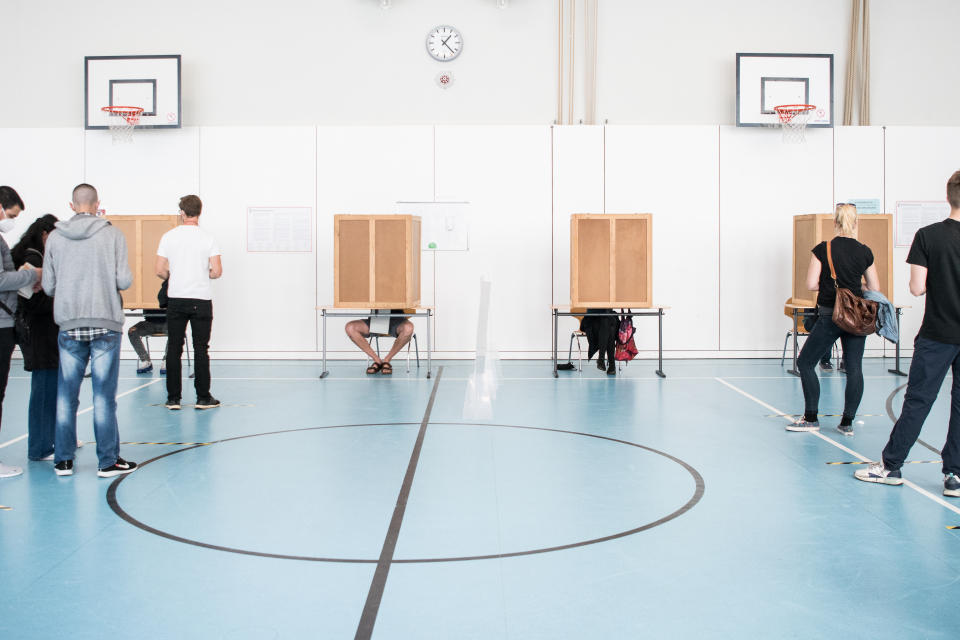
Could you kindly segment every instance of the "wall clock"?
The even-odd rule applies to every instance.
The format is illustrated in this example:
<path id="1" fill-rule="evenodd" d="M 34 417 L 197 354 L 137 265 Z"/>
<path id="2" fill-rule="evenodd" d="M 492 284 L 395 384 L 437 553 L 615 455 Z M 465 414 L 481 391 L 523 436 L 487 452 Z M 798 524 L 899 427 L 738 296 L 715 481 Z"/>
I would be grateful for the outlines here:
<path id="1" fill-rule="evenodd" d="M 461 53 L 463 44 L 462 37 L 458 30 L 450 26 L 444 25 L 433 28 L 428 34 L 426 40 L 426 47 L 429 55 L 438 61 L 444 62 L 453 60 Z"/>

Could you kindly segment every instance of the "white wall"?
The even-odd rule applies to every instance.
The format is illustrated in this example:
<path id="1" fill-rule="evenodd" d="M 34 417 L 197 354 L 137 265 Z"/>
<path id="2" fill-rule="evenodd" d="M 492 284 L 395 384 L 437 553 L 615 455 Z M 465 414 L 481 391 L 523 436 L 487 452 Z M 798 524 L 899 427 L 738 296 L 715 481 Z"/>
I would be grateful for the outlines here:
<path id="1" fill-rule="evenodd" d="M 4 0 L 0 5 L 0 24 L 4 25 L 0 71 L 4 87 L 0 121 L 6 127 L 73 127 L 82 124 L 84 55 L 181 54 L 183 58 L 183 115 L 186 126 L 303 124 L 550 124 L 557 115 L 558 0 L 510 0 L 508 10 L 497 9 L 494 0 L 393 0 L 391 10 L 382 11 L 377 0 L 300 0 L 205 2 L 182 0 L 128 4 L 120 11 L 113 3 L 64 0 Z M 598 31 L 598 118 L 620 124 L 733 124 L 736 52 L 834 53 L 838 118 L 844 84 L 850 15 L 850 0 L 808 0 L 800 6 L 766 0 L 655 2 L 601 0 Z M 952 80 L 953 62 L 960 57 L 960 41 L 953 32 L 960 21 L 960 4 L 954 0 L 872 0 L 872 123 L 883 125 L 960 125 L 960 85 Z M 440 23 L 456 25 L 464 36 L 463 54 L 452 63 L 438 63 L 427 57 L 424 42 L 428 29 Z M 579 0 L 575 122 L 583 116 L 583 0 Z M 457 82 L 445 92 L 433 83 L 439 69 L 453 70 Z"/>
<path id="2" fill-rule="evenodd" d="M 215 234 L 223 252 L 225 276 L 215 284 L 216 321 L 211 348 L 217 357 L 318 357 L 322 338 L 316 306 L 332 304 L 333 215 L 340 213 L 394 213 L 397 200 L 470 200 L 470 251 L 423 253 L 422 303 L 437 308 L 431 337 L 438 357 L 471 357 L 475 338 L 479 281 L 484 274 L 493 281 L 493 341 L 505 357 L 548 357 L 550 329 L 549 306 L 569 303 L 569 220 L 572 213 L 653 213 L 654 302 L 670 307 L 664 325 L 665 354 L 673 357 L 778 355 L 789 322 L 781 312 L 790 293 L 793 215 L 831 211 L 836 200 L 877 197 L 891 213 L 899 200 L 943 200 L 945 180 L 960 164 L 960 127 L 844 127 L 808 131 L 805 145 L 784 145 L 777 130 L 722 126 L 413 126 L 187 127 L 180 130 L 136 132 L 133 145 L 111 145 L 109 132 L 74 129 L 0 129 L 0 145 L 23 152 L 0 155 L 0 176 L 19 190 L 28 207 L 7 239 L 12 245 L 30 222 L 42 213 L 70 214 L 66 204 L 72 186 L 85 178 L 97 186 L 108 214 L 175 213 L 179 196 L 197 192 L 206 203 L 201 223 Z M 310 207 L 315 239 L 309 253 L 251 253 L 246 250 L 246 209 L 265 206 Z M 903 317 L 905 348 L 918 328 L 924 305 L 907 291 L 906 247 L 895 249 L 895 302 L 912 306 Z M 331 358 L 358 355 L 342 333 L 343 320 L 329 320 L 328 339 Z M 649 356 L 657 346 L 653 320 L 640 319 L 637 345 Z M 868 353 L 877 354 L 883 343 L 871 337 Z M 425 320 L 418 320 L 418 334 L 425 347 Z M 562 323 L 561 344 L 573 322 Z"/>

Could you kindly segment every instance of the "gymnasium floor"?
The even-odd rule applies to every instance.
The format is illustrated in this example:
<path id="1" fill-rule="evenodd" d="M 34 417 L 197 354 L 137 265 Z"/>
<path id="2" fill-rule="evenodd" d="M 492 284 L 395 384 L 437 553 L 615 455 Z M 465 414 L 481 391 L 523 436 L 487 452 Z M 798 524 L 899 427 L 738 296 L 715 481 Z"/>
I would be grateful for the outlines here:
<path id="1" fill-rule="evenodd" d="M 955 638 L 959 624 L 960 530 L 960 500 L 944 503 L 939 464 L 907 464 L 908 486 L 888 487 L 856 482 L 852 465 L 829 465 L 878 456 L 892 425 L 887 408 L 899 413 L 905 379 L 887 373 L 891 360 L 866 360 L 865 395 L 855 437 L 842 437 L 827 416 L 821 435 L 785 433 L 783 415 L 802 409 L 801 384 L 774 360 L 666 360 L 667 380 L 656 378 L 652 361 L 638 361 L 613 380 L 591 365 L 553 379 L 548 362 L 505 361 L 492 419 L 476 425 L 462 421 L 465 386 L 474 362 L 434 362 L 434 378 L 406 372 L 398 359 L 394 377 L 367 378 L 359 361 L 331 363 L 331 376 L 319 381 L 320 362 L 213 362 L 213 392 L 226 406 L 213 411 L 165 411 L 162 378 L 133 375 L 133 361 L 122 363 L 119 406 L 122 442 L 122 456 L 144 464 L 134 475 L 98 480 L 93 444 L 79 449 L 74 477 L 57 478 L 50 463 L 26 462 L 26 410 L 29 378 L 15 363 L 4 407 L 0 460 L 27 467 L 22 477 L 0 481 L 0 568 L 0 638 L 352 638 L 416 638 L 513 638 L 848 637 Z M 950 395 L 945 387 L 920 438 L 938 450 L 945 437 Z M 837 414 L 842 406 L 842 374 L 823 374 L 822 413 Z M 910 460 L 938 460 L 940 455 L 917 444 Z M 80 416 L 80 438 L 93 439 L 90 411 Z M 404 490 L 410 491 L 405 511 L 394 509 Z M 80 407 L 90 407 L 88 382 Z"/>

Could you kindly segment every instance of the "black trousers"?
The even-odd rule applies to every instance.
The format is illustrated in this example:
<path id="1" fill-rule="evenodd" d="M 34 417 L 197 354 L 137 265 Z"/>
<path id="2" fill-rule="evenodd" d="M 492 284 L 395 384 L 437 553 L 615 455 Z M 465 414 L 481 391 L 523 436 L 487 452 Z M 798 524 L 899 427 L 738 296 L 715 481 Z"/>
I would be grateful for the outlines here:
<path id="1" fill-rule="evenodd" d="M 2 425 L 2 405 L 8 380 L 12 354 L 16 341 L 14 327 L 5 327 L 0 329 L 0 425 Z"/>
<path id="2" fill-rule="evenodd" d="M 166 372 L 167 395 L 169 399 L 180 400 L 182 391 L 182 367 L 181 360 L 187 324 L 191 327 L 194 356 L 195 376 L 194 385 L 198 399 L 206 399 L 210 394 L 210 374 L 208 350 L 213 318 L 212 301 L 208 300 L 181 298 L 169 298 L 167 313 L 167 326 L 168 332 Z"/>

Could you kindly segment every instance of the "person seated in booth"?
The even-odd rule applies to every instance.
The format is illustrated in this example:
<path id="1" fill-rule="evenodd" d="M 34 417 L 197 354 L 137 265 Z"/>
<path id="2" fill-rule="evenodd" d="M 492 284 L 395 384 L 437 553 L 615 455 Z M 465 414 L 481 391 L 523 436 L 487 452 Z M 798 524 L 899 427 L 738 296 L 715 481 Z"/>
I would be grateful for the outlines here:
<path id="1" fill-rule="evenodd" d="M 366 369 L 366 374 L 376 374 L 389 375 L 393 373 L 391 361 L 398 352 L 409 343 L 414 332 L 414 325 L 408 318 L 400 316 L 393 316 L 381 318 L 376 318 L 377 310 L 373 310 L 374 315 L 364 320 L 355 320 L 348 322 L 345 326 L 346 335 L 374 362 Z M 386 334 L 394 337 L 395 341 L 386 357 L 382 360 L 367 340 L 372 333 L 376 335 Z M 388 313 L 395 314 L 403 313 L 403 309 L 391 309 Z M 381 328 L 377 326 L 381 321 L 386 325 Z M 384 323 L 389 319 L 389 324 Z"/>
<path id="2" fill-rule="evenodd" d="M 133 325 L 128 331 L 128 338 L 139 359 L 136 374 L 150 373 L 154 368 L 149 353 L 143 344 L 143 338 L 156 335 L 167 335 L 167 325 L 166 310 L 168 298 L 167 291 L 168 280 L 163 280 L 157 296 L 159 309 L 143 309 L 144 320 Z M 160 372 L 161 376 L 166 373 L 166 348 L 161 363 Z"/>

